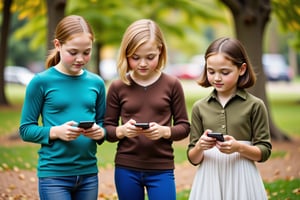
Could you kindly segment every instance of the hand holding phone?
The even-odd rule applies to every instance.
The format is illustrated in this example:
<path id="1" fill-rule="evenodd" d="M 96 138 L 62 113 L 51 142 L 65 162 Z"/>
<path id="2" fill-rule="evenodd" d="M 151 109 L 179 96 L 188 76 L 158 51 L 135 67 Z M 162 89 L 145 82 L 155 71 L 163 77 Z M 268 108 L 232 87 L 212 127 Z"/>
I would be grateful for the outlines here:
<path id="1" fill-rule="evenodd" d="M 134 125 L 137 127 L 139 127 L 143 129 L 144 130 L 149 128 L 149 126 L 150 128 L 149 123 L 135 123 Z"/>
<path id="2" fill-rule="evenodd" d="M 80 121 L 78 125 L 79 128 L 87 129 L 92 127 L 94 123 L 94 121 Z"/>
<path id="3" fill-rule="evenodd" d="M 215 138 L 219 141 L 224 142 L 225 141 L 222 133 L 208 133 L 207 136 Z"/>

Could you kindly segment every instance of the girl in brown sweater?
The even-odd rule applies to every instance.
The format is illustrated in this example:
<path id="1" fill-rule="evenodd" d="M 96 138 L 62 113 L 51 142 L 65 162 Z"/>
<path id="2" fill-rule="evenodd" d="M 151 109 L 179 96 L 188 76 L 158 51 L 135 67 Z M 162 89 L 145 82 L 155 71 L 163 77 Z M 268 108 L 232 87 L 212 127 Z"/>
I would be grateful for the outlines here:
<path id="1" fill-rule="evenodd" d="M 107 131 L 107 140 L 111 142 L 118 142 L 117 152 L 115 159 L 115 182 L 119 200 L 139 200 L 144 199 L 146 187 L 149 200 L 167 199 L 172 200 L 176 200 L 176 190 L 174 178 L 174 157 L 173 153 L 172 142 L 183 139 L 188 136 L 190 126 L 187 114 L 183 90 L 179 80 L 162 72 L 162 70 L 166 63 L 167 55 L 166 47 L 162 32 L 156 23 L 147 19 L 142 19 L 133 23 L 127 28 L 122 41 L 117 65 L 120 78 L 120 80 L 115 80 L 110 86 L 107 96 L 107 107 L 104 125 Z M 139 122 L 148 123 L 149 127 L 142 128 L 135 125 Z"/>

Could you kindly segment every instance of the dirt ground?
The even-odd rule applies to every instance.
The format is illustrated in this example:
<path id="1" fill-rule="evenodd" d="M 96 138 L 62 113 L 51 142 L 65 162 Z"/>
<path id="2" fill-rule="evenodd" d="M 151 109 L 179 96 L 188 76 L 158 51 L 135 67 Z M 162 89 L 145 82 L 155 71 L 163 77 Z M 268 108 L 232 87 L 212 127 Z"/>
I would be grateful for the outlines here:
<path id="1" fill-rule="evenodd" d="M 277 157 L 270 159 L 264 163 L 257 163 L 257 166 L 261 173 L 262 177 L 265 182 L 271 182 L 278 179 L 291 180 L 296 178 L 300 178 L 300 163 L 299 159 L 300 149 L 300 137 L 298 138 L 292 138 L 292 142 L 273 142 L 273 155 L 277 152 L 285 152 L 284 157 Z M 38 200 L 37 183 L 36 171 L 27 171 L 15 169 L 11 170 L 5 169 L 5 166 L 0 166 L 3 170 L 0 170 L 0 200 Z M 113 168 L 105 169 L 100 168 L 99 179 L 99 200 L 117 199 L 113 179 Z M 195 172 L 197 167 L 193 166 L 187 162 L 179 165 L 176 165 L 175 174 L 177 189 L 179 191 L 190 188 L 192 183 Z M 16 145 L 22 141 L 11 141 L 2 138 L 0 141 L 0 145 Z M 186 145 L 188 141 L 183 141 L 174 145 Z"/>

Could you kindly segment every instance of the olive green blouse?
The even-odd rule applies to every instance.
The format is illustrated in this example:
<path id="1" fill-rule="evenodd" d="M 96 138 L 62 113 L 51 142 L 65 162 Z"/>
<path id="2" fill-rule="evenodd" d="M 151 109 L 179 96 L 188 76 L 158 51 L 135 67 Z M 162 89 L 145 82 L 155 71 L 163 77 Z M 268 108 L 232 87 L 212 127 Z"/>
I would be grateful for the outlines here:
<path id="1" fill-rule="evenodd" d="M 235 96 L 230 99 L 224 107 L 218 102 L 215 89 L 209 96 L 195 102 L 193 106 L 191 119 L 190 142 L 188 150 L 195 146 L 196 143 L 206 129 L 210 129 L 214 132 L 219 132 L 225 135 L 231 135 L 237 140 L 249 141 L 260 149 L 262 153 L 261 163 L 267 160 L 271 154 L 271 150 L 272 148 L 269 127 L 268 116 L 266 108 L 262 100 L 254 96 L 242 89 L 238 89 Z"/>

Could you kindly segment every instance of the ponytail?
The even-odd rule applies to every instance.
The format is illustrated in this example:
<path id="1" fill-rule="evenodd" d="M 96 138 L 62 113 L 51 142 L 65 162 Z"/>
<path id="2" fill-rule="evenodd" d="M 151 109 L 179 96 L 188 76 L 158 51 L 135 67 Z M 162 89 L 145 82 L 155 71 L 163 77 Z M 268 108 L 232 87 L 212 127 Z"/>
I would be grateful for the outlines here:
<path id="1" fill-rule="evenodd" d="M 49 55 L 48 56 L 46 60 L 45 67 L 47 69 L 58 64 L 60 60 L 60 56 L 59 51 L 55 50 L 57 49 L 52 49 L 54 50 L 51 50 Z"/>

